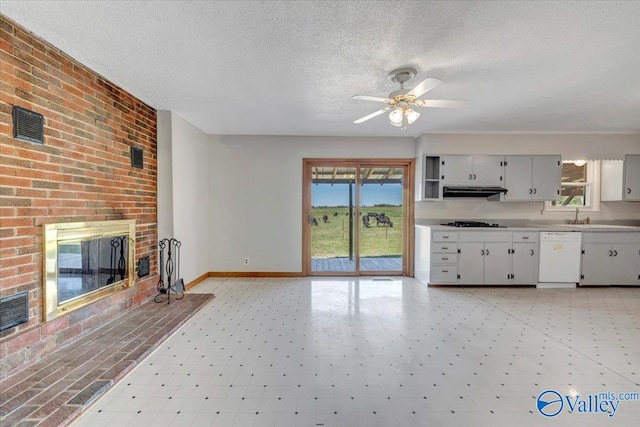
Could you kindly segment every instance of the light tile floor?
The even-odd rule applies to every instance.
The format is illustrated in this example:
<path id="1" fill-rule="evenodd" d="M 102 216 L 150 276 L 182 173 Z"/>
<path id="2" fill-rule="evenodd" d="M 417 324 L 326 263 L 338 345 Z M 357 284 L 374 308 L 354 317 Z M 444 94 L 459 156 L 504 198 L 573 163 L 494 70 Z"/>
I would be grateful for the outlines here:
<path id="1" fill-rule="evenodd" d="M 606 413 L 570 413 L 566 399 L 559 415 L 548 419 L 538 412 L 536 402 L 542 392 L 551 388 L 574 403 L 576 397 L 610 391 L 640 393 L 640 288 L 609 288 L 571 289 L 426 287 L 414 279 L 344 278 L 256 279 L 209 279 L 190 291 L 196 293 L 214 292 L 218 296 L 81 417 L 76 426 L 318 426 L 635 426 L 640 418 L 640 401 L 621 401 L 613 417 Z M 544 408 L 547 413 L 561 408 L 558 401 Z"/>

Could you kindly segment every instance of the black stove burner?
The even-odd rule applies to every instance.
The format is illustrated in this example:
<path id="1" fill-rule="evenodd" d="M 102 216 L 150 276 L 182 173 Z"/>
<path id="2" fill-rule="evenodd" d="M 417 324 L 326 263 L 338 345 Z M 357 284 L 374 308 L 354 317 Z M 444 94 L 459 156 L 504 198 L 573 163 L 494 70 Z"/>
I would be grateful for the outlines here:
<path id="1" fill-rule="evenodd" d="M 497 224 L 491 224 L 483 222 L 473 221 L 457 221 L 445 224 L 440 224 L 443 225 L 457 227 L 501 227 Z"/>

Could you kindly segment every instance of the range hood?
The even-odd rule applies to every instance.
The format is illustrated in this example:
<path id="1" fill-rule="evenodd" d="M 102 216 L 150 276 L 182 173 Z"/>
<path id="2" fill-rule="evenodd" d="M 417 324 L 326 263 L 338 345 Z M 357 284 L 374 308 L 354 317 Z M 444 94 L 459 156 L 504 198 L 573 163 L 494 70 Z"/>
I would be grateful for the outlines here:
<path id="1" fill-rule="evenodd" d="M 500 195 L 507 192 L 507 189 L 501 187 L 487 186 L 443 186 L 443 198 L 485 198 L 492 201 L 496 201 L 500 200 Z"/>

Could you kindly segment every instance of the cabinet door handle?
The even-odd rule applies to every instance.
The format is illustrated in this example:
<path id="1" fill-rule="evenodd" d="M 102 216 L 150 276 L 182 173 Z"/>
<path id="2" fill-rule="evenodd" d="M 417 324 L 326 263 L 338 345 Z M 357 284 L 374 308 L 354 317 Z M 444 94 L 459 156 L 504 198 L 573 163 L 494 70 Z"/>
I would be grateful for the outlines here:
<path id="1" fill-rule="evenodd" d="M 613 255 L 614 257 L 617 256 L 618 252 L 617 254 L 617 250 L 613 250 Z"/>
<path id="2" fill-rule="evenodd" d="M 511 254 L 511 249 L 508 249 L 508 254 Z"/>
<path id="3" fill-rule="evenodd" d="M 530 187 L 529 192 L 529 194 L 533 194 L 533 191 Z"/>
<path id="4" fill-rule="evenodd" d="M 443 273 L 448 273 L 448 270 L 442 270 Z"/>
<path id="5" fill-rule="evenodd" d="M 630 194 L 631 192 L 631 188 L 627 188 L 627 194 Z"/>
<path id="6" fill-rule="evenodd" d="M 533 194 L 536 194 L 537 193 L 537 189 L 535 187 L 533 190 Z"/>
<path id="7" fill-rule="evenodd" d="M 450 259 L 447 257 L 443 257 L 442 260 L 447 261 Z"/>
<path id="8" fill-rule="evenodd" d="M 473 174 L 473 180 L 476 180 L 476 174 Z"/>
<path id="9" fill-rule="evenodd" d="M 442 247 L 443 250 L 448 250 L 448 247 Z"/>
<path id="10" fill-rule="evenodd" d="M 488 248 L 486 251 L 486 255 L 489 255 L 489 251 Z"/>
<path id="11" fill-rule="evenodd" d="M 527 240 L 530 238 L 527 236 L 523 236 L 522 238 L 523 240 Z"/>
<path id="12" fill-rule="evenodd" d="M 515 254 L 515 249 L 512 249 L 511 252 L 513 254 Z"/>
<path id="13" fill-rule="evenodd" d="M 534 250 L 532 249 L 529 251 L 531 252 L 531 256 L 535 255 L 534 254 Z"/>
<path id="14" fill-rule="evenodd" d="M 470 174 L 469 175 L 469 180 L 472 180 L 472 176 L 474 175 Z"/>
<path id="15" fill-rule="evenodd" d="M 485 255 L 485 251 L 483 248 L 481 251 L 481 255 L 484 256 Z"/>
<path id="16" fill-rule="evenodd" d="M 609 256 L 612 257 L 613 255 L 613 251 L 611 250 L 609 250 Z"/>
<path id="17" fill-rule="evenodd" d="M 443 235 L 442 238 L 444 239 L 448 239 L 449 237 L 450 236 Z"/>

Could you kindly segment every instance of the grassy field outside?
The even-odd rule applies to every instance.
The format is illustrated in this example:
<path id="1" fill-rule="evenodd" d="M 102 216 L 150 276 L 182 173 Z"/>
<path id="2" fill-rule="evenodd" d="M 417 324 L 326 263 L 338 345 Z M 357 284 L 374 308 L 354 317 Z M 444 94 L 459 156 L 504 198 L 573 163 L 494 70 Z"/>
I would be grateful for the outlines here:
<path id="1" fill-rule="evenodd" d="M 313 207 L 312 214 L 319 225 L 311 227 L 312 245 L 312 258 L 348 257 L 349 253 L 349 240 L 348 207 Z M 379 206 L 369 208 L 361 208 L 360 212 L 364 215 L 370 212 L 383 213 L 392 221 L 393 227 L 381 225 L 376 226 L 376 218 L 370 218 L 370 228 L 363 227 L 362 217 L 355 219 L 354 225 L 360 229 L 360 257 L 385 256 L 402 256 L 402 206 Z M 324 214 L 329 218 L 327 224 L 323 220 Z"/>

